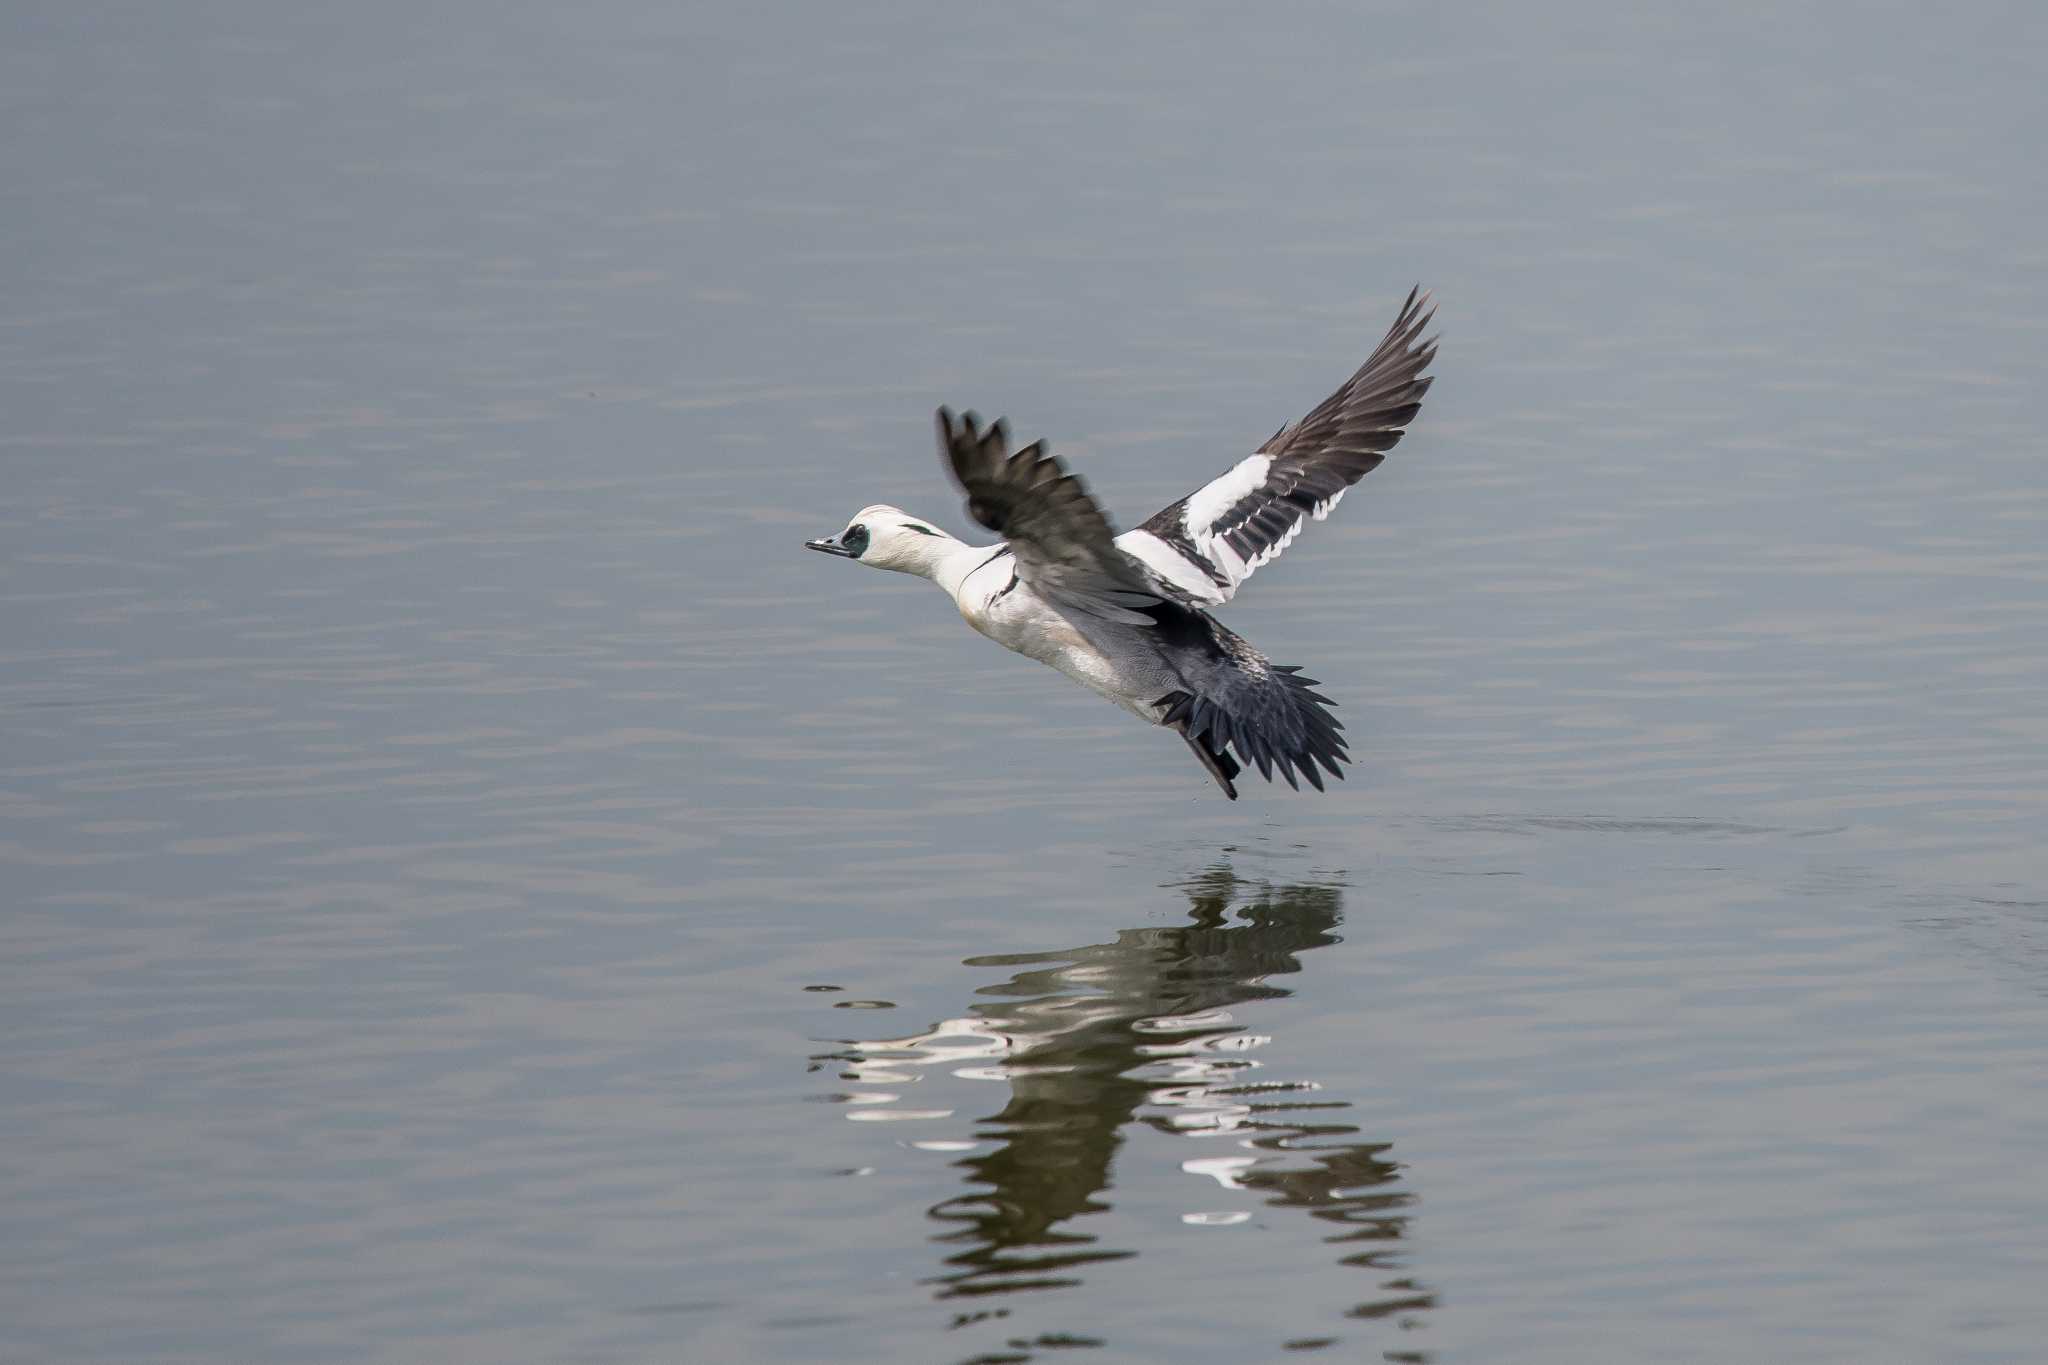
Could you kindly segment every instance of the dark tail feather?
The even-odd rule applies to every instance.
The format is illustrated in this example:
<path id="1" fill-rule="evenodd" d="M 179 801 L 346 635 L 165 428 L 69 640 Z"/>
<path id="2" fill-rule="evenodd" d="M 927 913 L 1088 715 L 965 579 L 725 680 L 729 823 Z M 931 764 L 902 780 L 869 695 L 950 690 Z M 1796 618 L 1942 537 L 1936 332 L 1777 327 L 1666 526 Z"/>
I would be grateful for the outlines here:
<path id="1" fill-rule="evenodd" d="M 1296 791 L 1302 779 L 1319 792 L 1326 791 L 1325 773 L 1340 780 L 1344 777 L 1341 765 L 1350 761 L 1339 723 L 1329 710 L 1335 704 L 1312 688 L 1317 684 L 1292 667 L 1271 666 L 1250 672 L 1251 686 L 1230 688 L 1222 698 L 1197 698 L 1191 708 L 1197 716 L 1212 715 L 1211 740 L 1219 749 L 1227 738 L 1243 761 L 1257 766 L 1261 775 L 1271 782 L 1274 771 Z"/>
<path id="2" fill-rule="evenodd" d="M 1297 792 L 1302 778 L 1319 793 L 1326 790 L 1324 774 L 1342 781 L 1344 774 L 1340 765 L 1350 761 L 1337 719 L 1328 712 L 1334 703 L 1312 689 L 1315 680 L 1299 677 L 1295 667 L 1274 666 L 1250 676 L 1259 680 L 1244 690 L 1231 688 L 1224 697 L 1206 697 L 1176 690 L 1154 703 L 1165 709 L 1159 723 L 1178 732 L 1231 799 L 1238 795 L 1232 782 L 1248 764 L 1255 766 L 1263 780 L 1273 781 L 1275 772 Z M 1236 750 L 1236 761 L 1226 750 Z"/>
<path id="3" fill-rule="evenodd" d="M 1229 755 L 1221 738 L 1210 736 L 1211 725 L 1220 731 L 1226 718 L 1186 692 L 1173 692 L 1154 703 L 1169 708 L 1160 723 L 1174 730 L 1180 735 L 1229 799 L 1239 799 L 1232 780 L 1242 771 L 1240 764 Z"/>

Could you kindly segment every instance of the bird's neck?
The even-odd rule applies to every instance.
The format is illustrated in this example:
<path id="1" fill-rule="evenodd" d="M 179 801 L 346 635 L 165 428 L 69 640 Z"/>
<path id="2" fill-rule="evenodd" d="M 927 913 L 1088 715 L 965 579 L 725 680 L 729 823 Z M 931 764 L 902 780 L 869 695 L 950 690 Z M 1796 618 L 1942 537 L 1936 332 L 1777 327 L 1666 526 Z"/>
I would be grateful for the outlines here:
<path id="1" fill-rule="evenodd" d="M 933 539 L 932 551 L 924 567 L 912 570 L 930 579 L 950 595 L 957 597 L 966 578 L 997 552 L 997 546 L 971 546 L 948 536 Z"/>

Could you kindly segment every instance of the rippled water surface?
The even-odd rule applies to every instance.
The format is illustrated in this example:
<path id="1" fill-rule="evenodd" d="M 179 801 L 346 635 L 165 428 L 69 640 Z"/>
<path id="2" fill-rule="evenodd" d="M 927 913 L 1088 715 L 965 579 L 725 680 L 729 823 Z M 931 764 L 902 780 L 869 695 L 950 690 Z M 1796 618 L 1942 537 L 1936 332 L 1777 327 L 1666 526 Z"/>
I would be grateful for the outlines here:
<path id="1" fill-rule="evenodd" d="M 2048 1280 L 2048 501 L 2041 378 L 2048 365 L 2041 21 L 2029 11 L 1742 7 L 1640 20 L 1591 8 L 606 7 L 548 10 L 450 6 L 12 6 L 1 46 L 0 552 L 0 1357 L 25 1361 L 1185 1361 L 2039 1360 Z M 1232 462 L 1355 365 L 1416 279 L 1437 289 L 1445 341 L 1423 417 L 1392 459 L 1225 611 L 1231 625 L 1341 701 L 1358 764 L 1327 797 L 1253 784 L 1227 804 L 1177 742 L 971 634 L 929 586 L 801 552 L 867 502 L 894 501 L 967 531 L 929 445 L 933 406 L 973 406 L 1052 440 L 1125 526 Z"/>

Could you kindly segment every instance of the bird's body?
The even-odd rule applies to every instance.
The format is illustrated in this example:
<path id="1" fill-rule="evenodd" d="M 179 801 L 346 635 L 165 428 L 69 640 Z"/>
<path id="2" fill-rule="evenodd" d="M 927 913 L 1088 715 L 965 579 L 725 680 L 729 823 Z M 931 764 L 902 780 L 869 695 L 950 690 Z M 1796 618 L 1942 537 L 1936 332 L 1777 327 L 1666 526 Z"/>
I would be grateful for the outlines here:
<path id="1" fill-rule="evenodd" d="M 1295 669 L 1275 665 L 1207 612 L 1288 545 L 1309 519 L 1320 520 L 1400 437 L 1431 381 L 1421 375 L 1436 347 L 1418 340 L 1431 315 L 1413 292 L 1392 330 L 1364 366 L 1326 402 L 1220 476 L 1133 530 L 1118 536 L 1077 480 L 1038 444 L 1011 454 L 1002 422 L 982 433 L 974 417 L 939 411 L 940 443 L 975 521 L 1009 537 L 997 546 L 971 546 L 890 505 L 865 507 L 837 538 L 808 543 L 815 549 L 930 579 L 947 591 L 972 628 L 1010 650 L 1048 665 L 1146 721 L 1176 729 L 1229 798 L 1242 760 L 1294 783 L 1296 770 L 1321 790 L 1319 767 L 1338 778 L 1347 755 L 1328 701 Z"/>
<path id="2" fill-rule="evenodd" d="M 1055 668 L 1078 683 L 1143 716 L 1141 696 L 1148 682 L 1140 654 L 1117 648 L 1118 641 L 1100 628 L 1111 623 L 1071 618 L 1048 603 L 1020 579 L 1013 554 L 998 546 L 995 552 L 982 556 L 954 596 L 957 608 L 974 629 L 1004 647 Z"/>

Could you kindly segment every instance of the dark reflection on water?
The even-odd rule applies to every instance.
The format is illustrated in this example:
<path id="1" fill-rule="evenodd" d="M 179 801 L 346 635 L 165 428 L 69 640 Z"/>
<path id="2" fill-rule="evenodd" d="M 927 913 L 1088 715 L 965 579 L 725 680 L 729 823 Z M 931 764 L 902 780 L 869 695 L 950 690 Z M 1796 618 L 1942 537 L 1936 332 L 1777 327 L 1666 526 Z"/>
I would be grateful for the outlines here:
<path id="1" fill-rule="evenodd" d="M 1204 1206 L 1181 1215 L 1189 1226 L 1225 1226 L 1251 1220 L 1254 1206 L 1301 1211 L 1318 1224 L 1342 1263 L 1371 1275 L 1374 1289 L 1347 1314 L 1417 1327 L 1437 1297 L 1407 1270 L 1401 1245 L 1415 1204 L 1384 1141 L 1370 1141 L 1342 1117 L 1352 1106 L 1311 1080 L 1263 1078 L 1259 1053 L 1274 1037 L 1248 1030 L 1232 1013 L 1234 1006 L 1289 997 L 1272 979 L 1302 972 L 1302 954 L 1340 942 L 1341 893 L 1334 885 L 1253 885 L 1219 864 L 1180 886 L 1190 902 L 1185 925 L 1123 929 L 1113 941 L 1053 952 L 972 957 L 967 966 L 1020 969 L 978 994 L 999 997 L 918 1035 L 856 1042 L 814 1061 L 842 1063 L 841 1078 L 874 1088 L 837 1095 L 858 1121 L 945 1119 L 952 1110 L 908 1108 L 898 1090 L 927 1067 L 1008 1085 L 1009 1102 L 976 1122 L 973 1143 L 942 1140 L 916 1143 L 930 1151 L 994 1144 L 953 1163 L 968 1188 L 931 1206 L 945 1267 L 928 1281 L 945 1300 L 1079 1287 L 1089 1267 L 1138 1255 L 1082 1221 L 1110 1213 L 1116 1159 L 1136 1125 L 1214 1147 L 1179 1162 Z M 1011 1346 L 1093 1344 L 1071 1337 L 1057 1343 L 1018 1341 Z M 1289 1343 L 1298 1348 L 1329 1344 L 1318 1336 Z"/>

